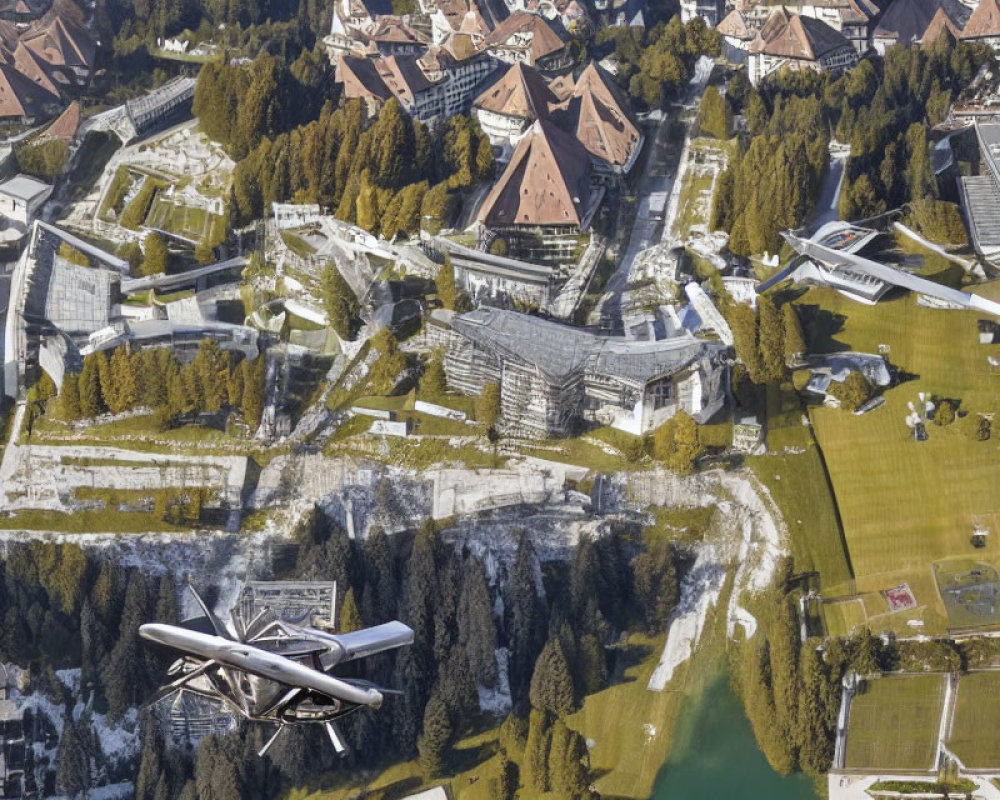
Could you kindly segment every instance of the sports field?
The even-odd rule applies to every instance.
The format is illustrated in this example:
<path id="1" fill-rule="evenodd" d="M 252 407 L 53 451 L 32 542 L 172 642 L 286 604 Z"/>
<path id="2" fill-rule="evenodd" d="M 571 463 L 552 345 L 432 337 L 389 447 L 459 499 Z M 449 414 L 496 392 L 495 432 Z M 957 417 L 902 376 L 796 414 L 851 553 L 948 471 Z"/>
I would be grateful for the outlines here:
<path id="1" fill-rule="evenodd" d="M 886 677 L 868 682 L 865 692 L 854 697 L 851 707 L 845 764 L 848 768 L 917 770 L 932 769 L 945 689 L 945 678 L 941 676 Z"/>
<path id="2" fill-rule="evenodd" d="M 966 674 L 960 679 L 955 714 L 949 747 L 968 768 L 995 768 L 1000 766 L 1000 727 L 996 724 L 1000 716 L 1000 672 Z"/>
<path id="3" fill-rule="evenodd" d="M 884 406 L 861 417 L 817 406 L 809 412 L 830 475 L 859 592 L 876 591 L 909 581 L 919 606 L 932 608 L 935 623 L 945 619 L 931 571 L 931 563 L 948 557 L 969 556 L 991 563 L 1000 561 L 1000 495 L 996 491 L 996 477 L 1000 472 L 1000 438 L 975 442 L 970 429 L 974 420 L 961 418 L 947 428 L 928 424 L 929 441 L 917 443 L 904 423 L 909 402 L 918 403 L 918 391 L 961 401 L 960 409 L 971 414 L 1000 410 L 1000 375 L 990 373 L 986 356 L 1000 354 L 1000 346 L 978 344 L 975 312 L 930 309 L 918 306 L 914 296 L 895 297 L 868 308 L 828 290 L 813 288 L 798 302 L 821 309 L 814 347 L 819 351 L 845 348 L 874 354 L 880 345 L 889 345 L 889 360 L 912 378 L 888 391 Z M 970 539 L 976 524 L 997 532 L 983 549 L 973 550 Z"/>

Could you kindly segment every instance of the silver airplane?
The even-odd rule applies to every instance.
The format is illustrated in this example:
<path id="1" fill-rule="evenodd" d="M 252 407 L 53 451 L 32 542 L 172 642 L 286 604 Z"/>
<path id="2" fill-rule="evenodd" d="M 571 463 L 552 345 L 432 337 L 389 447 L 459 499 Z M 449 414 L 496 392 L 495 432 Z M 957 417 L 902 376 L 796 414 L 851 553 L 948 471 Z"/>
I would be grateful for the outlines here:
<path id="1" fill-rule="evenodd" d="M 188 691 L 218 702 L 251 721 L 278 724 L 277 730 L 258 752 L 264 755 L 288 724 L 323 723 L 338 754 L 347 750 L 333 721 L 362 707 L 379 708 L 385 695 L 400 693 L 378 687 L 368 681 L 330 674 L 336 666 L 413 643 L 413 631 L 399 620 L 349 633 L 334 633 L 284 622 L 267 608 L 246 624 L 236 612 L 232 613 L 233 630 L 225 625 L 190 587 L 213 633 L 198 631 L 190 620 L 180 625 L 153 623 L 141 625 L 139 632 L 144 639 L 183 654 L 167 671 L 174 679 L 159 690 L 153 702 L 177 691 Z"/>

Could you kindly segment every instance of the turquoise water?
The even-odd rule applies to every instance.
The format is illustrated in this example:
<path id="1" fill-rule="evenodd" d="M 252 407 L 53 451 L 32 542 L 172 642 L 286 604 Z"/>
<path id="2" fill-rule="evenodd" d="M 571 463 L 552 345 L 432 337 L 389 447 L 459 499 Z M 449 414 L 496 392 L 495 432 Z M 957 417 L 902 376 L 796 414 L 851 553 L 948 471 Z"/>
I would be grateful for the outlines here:
<path id="1" fill-rule="evenodd" d="M 743 800 L 816 800 L 811 781 L 803 775 L 783 777 L 772 770 L 757 746 L 749 723 L 738 700 L 731 691 L 727 677 L 723 673 L 712 682 L 699 697 L 688 698 L 681 712 L 677 727 L 675 744 L 666 764 L 662 767 L 655 783 L 652 800 L 712 800 L 724 798 Z"/>

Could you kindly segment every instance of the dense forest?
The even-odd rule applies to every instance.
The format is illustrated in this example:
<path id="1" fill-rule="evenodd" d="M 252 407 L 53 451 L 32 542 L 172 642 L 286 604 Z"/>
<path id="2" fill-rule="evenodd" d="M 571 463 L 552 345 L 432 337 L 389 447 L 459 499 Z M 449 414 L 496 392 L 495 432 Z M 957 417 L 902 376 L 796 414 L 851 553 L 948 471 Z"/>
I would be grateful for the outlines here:
<path id="1" fill-rule="evenodd" d="M 841 219 L 863 219 L 910 202 L 938 198 L 938 188 L 932 172 L 930 149 L 930 126 L 942 120 L 955 93 L 968 82 L 989 55 L 982 47 L 955 42 L 944 35 L 931 47 L 890 47 L 884 59 L 865 59 L 855 68 L 838 76 L 807 71 L 779 72 L 755 90 L 740 72 L 729 81 L 727 97 L 735 112 L 744 114 L 747 130 L 737 156 L 719 178 L 711 224 L 730 233 L 730 249 L 738 255 L 777 251 L 781 246 L 779 232 L 803 225 L 817 198 L 827 166 L 830 137 L 852 146 L 840 202 Z"/>
<path id="2" fill-rule="evenodd" d="M 519 783 L 577 798 L 590 794 L 585 744 L 563 721 L 587 694 L 603 689 L 618 666 L 611 645 L 625 629 L 662 630 L 677 598 L 677 557 L 672 546 L 661 541 L 644 544 L 628 526 L 596 540 L 582 539 L 567 562 L 540 560 L 525 532 L 519 535 L 513 560 L 491 581 L 480 558 L 445 540 L 430 520 L 417 532 L 388 536 L 376 527 L 363 542 L 349 538 L 342 528 L 317 510 L 297 534 L 298 559 L 283 577 L 338 581 L 341 630 L 349 630 L 399 617 L 414 628 L 414 646 L 368 660 L 366 677 L 404 692 L 376 712 L 362 711 L 343 720 L 342 729 L 351 749 L 346 766 L 367 766 L 417 756 L 428 776 L 448 771 L 457 737 L 498 724 L 496 718 L 480 712 L 479 692 L 499 690 L 502 671 L 509 682 L 513 710 L 501 733 L 510 764 L 495 796 L 510 797 Z M 247 725 L 234 734 L 205 740 L 197 751 L 167 746 L 152 709 L 142 706 L 165 676 L 165 660 L 138 640 L 138 626 L 148 620 L 175 621 L 178 616 L 174 577 L 156 577 L 72 544 L 37 543 L 9 546 L 0 568 L 0 603 L 4 620 L 0 659 L 28 668 L 28 691 L 37 691 L 70 710 L 80 698 L 89 704 L 85 715 L 65 719 L 53 769 L 59 790 L 72 794 L 96 783 L 134 778 L 139 799 L 268 797 L 338 763 L 323 732 L 297 727 L 282 737 L 264 760 L 254 756 L 265 732 Z M 117 726 L 133 708 L 143 708 L 142 756 L 138 765 L 122 764 L 101 751 L 93 728 L 96 714 Z M 53 670 L 79 667 L 86 698 L 72 697 Z M 396 500 L 386 484 L 376 493 L 379 512 L 390 513 Z"/>
<path id="3" fill-rule="evenodd" d="M 57 398 L 53 401 L 56 414 L 65 421 L 90 419 L 104 413 L 118 414 L 140 407 L 153 409 L 161 425 L 167 427 L 179 418 L 204 413 L 215 413 L 225 408 L 239 410 L 249 428 L 255 429 L 260 422 L 264 399 L 265 357 L 260 355 L 255 360 L 238 359 L 232 351 L 222 350 L 213 340 L 203 340 L 193 360 L 182 365 L 170 349 L 165 347 L 130 351 L 125 347 L 116 348 L 112 353 L 98 352 L 85 356 L 80 374 L 66 374 Z M 44 403 L 56 394 L 56 388 L 48 376 L 44 375 L 33 390 L 32 400 Z"/>
<path id="4" fill-rule="evenodd" d="M 614 55 L 619 65 L 617 79 L 637 106 L 650 109 L 661 108 L 670 100 L 674 99 L 694 75 L 694 65 L 700 55 L 718 56 L 720 49 L 721 36 L 698 16 L 684 26 L 677 14 L 648 27 L 636 26 L 608 26 L 600 28 L 596 37 L 596 47 L 612 45 Z"/>
<path id="5" fill-rule="evenodd" d="M 362 543 L 317 510 L 297 533 L 298 558 L 288 573 L 274 576 L 338 581 L 340 626 L 345 631 L 399 617 L 415 629 L 414 645 L 367 660 L 366 677 L 403 692 L 378 711 L 360 711 L 340 723 L 351 749 L 345 764 L 333 753 L 323 731 L 304 726 L 288 730 L 264 759 L 254 756 L 267 732 L 247 724 L 231 735 L 207 738 L 195 753 L 184 747 L 168 747 L 151 708 L 146 707 L 135 797 L 145 800 L 265 798 L 337 764 L 357 768 L 416 756 L 428 776 L 445 773 L 454 759 L 452 747 L 459 736 L 497 726 L 498 718 L 480 711 L 480 691 L 498 691 L 505 672 L 513 708 L 500 733 L 508 765 L 492 796 L 511 797 L 519 784 L 576 798 L 590 794 L 585 743 L 564 721 L 587 694 L 603 689 L 617 669 L 618 650 L 609 648 L 624 630 L 662 631 L 678 597 L 677 554 L 662 539 L 643 544 L 638 531 L 626 526 L 596 540 L 582 539 L 566 561 L 541 561 L 526 533 L 519 534 L 512 560 L 491 579 L 481 558 L 457 544 L 448 543 L 429 519 L 419 531 L 389 536 L 376 527 Z M 178 614 L 174 579 L 123 566 L 79 546 L 40 543 L 8 546 L 7 561 L 0 563 L 0 606 L 5 610 L 0 658 L 29 667 L 30 688 L 71 709 L 75 702 L 52 670 L 80 666 L 82 686 L 93 693 L 88 714 L 64 724 L 56 772 L 60 791 L 75 792 L 98 780 L 122 780 L 134 766 L 112 764 L 94 743 L 93 714 L 117 725 L 133 707 L 141 707 L 164 678 L 165 661 L 138 640 L 138 625 L 149 620 L 174 621 Z M 377 493 L 378 508 L 389 514 L 396 500 L 386 484 Z"/>
<path id="6" fill-rule="evenodd" d="M 374 120 L 367 119 L 360 100 L 348 101 L 339 108 L 334 107 L 332 69 L 324 53 L 303 52 L 289 68 L 278 58 L 264 55 L 247 65 L 207 64 L 198 75 L 193 108 L 207 134 L 223 144 L 238 164 L 233 178 L 232 203 L 234 220 L 240 225 L 261 217 L 273 202 L 314 202 L 335 212 L 337 217 L 389 238 L 399 233 L 415 233 L 424 217 L 438 226 L 446 223 L 452 210 L 454 193 L 494 176 L 495 165 L 489 141 L 471 116 L 455 116 L 432 131 L 423 123 L 410 118 L 395 99 L 388 101 Z"/>
<path id="7" fill-rule="evenodd" d="M 374 122 L 365 123 L 360 101 L 350 101 L 334 112 L 327 106 L 317 120 L 272 139 L 265 139 L 239 163 L 234 175 L 233 199 L 236 220 L 248 221 L 257 217 L 274 201 L 316 202 L 334 211 L 337 217 L 390 239 L 398 233 L 415 233 L 424 217 L 437 227 L 447 224 L 452 211 L 455 192 L 492 177 L 495 167 L 490 142 L 470 116 L 455 116 L 431 133 L 426 126 L 405 114 L 396 99 L 387 102 Z"/>
<path id="8" fill-rule="evenodd" d="M 96 28 L 103 40 L 111 44 L 115 55 L 127 55 L 154 45 L 157 39 L 175 35 L 186 29 L 199 32 L 206 38 L 223 36 L 223 43 L 231 32 L 242 32 L 244 38 L 259 28 L 257 39 L 264 45 L 277 46 L 286 55 L 294 56 L 302 47 L 311 48 L 329 29 L 332 4 L 319 0 L 97 0 L 94 8 Z"/>

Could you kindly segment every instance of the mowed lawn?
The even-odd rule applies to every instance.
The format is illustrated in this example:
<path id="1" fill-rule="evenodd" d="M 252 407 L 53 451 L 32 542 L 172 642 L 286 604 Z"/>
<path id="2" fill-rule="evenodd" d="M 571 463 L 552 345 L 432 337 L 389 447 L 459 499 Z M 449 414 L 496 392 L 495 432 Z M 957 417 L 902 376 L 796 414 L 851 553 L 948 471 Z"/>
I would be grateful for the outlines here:
<path id="1" fill-rule="evenodd" d="M 833 597 L 854 594 L 852 576 L 827 476 L 812 433 L 808 426 L 802 424 L 803 409 L 795 392 L 787 385 L 779 389 L 772 387 L 768 394 L 767 443 L 769 451 L 783 454 L 748 457 L 747 463 L 780 509 L 789 531 L 796 571 L 820 571 L 824 597 Z"/>
<path id="2" fill-rule="evenodd" d="M 938 675 L 889 677 L 868 682 L 866 693 L 855 695 L 851 706 L 845 763 L 848 768 L 928 770 L 932 768 L 945 690 L 945 677 Z"/>
<path id="3" fill-rule="evenodd" d="M 1000 436 L 983 443 L 974 440 L 971 429 L 978 412 L 1000 412 L 1000 375 L 991 374 L 986 356 L 1000 354 L 1000 346 L 978 344 L 977 313 L 919 307 L 914 296 L 901 296 L 868 308 L 824 289 L 812 289 L 798 302 L 821 307 L 827 323 L 831 314 L 844 316 L 843 327 L 818 340 L 819 349 L 850 349 L 874 354 L 881 343 L 890 346 L 889 361 L 914 377 L 887 392 L 884 406 L 861 417 L 817 406 L 809 412 L 834 488 L 858 592 L 881 590 L 908 579 L 920 605 L 940 605 L 930 576 L 931 562 L 951 556 L 970 555 L 995 564 L 1000 554 L 1000 494 L 996 489 L 1000 466 Z M 959 401 L 970 417 L 946 427 L 928 424 L 929 441 L 916 443 L 905 423 L 909 402 L 917 403 L 919 391 Z M 995 531 L 986 548 L 974 551 L 969 540 L 977 523 Z M 920 593 L 913 584 L 921 584 L 929 589 Z"/>
<path id="4" fill-rule="evenodd" d="M 956 708 L 949 747 L 968 768 L 995 768 L 1000 758 L 1000 727 L 997 723 L 1000 718 L 1000 672 L 968 674 L 962 677 L 959 683 Z"/>

